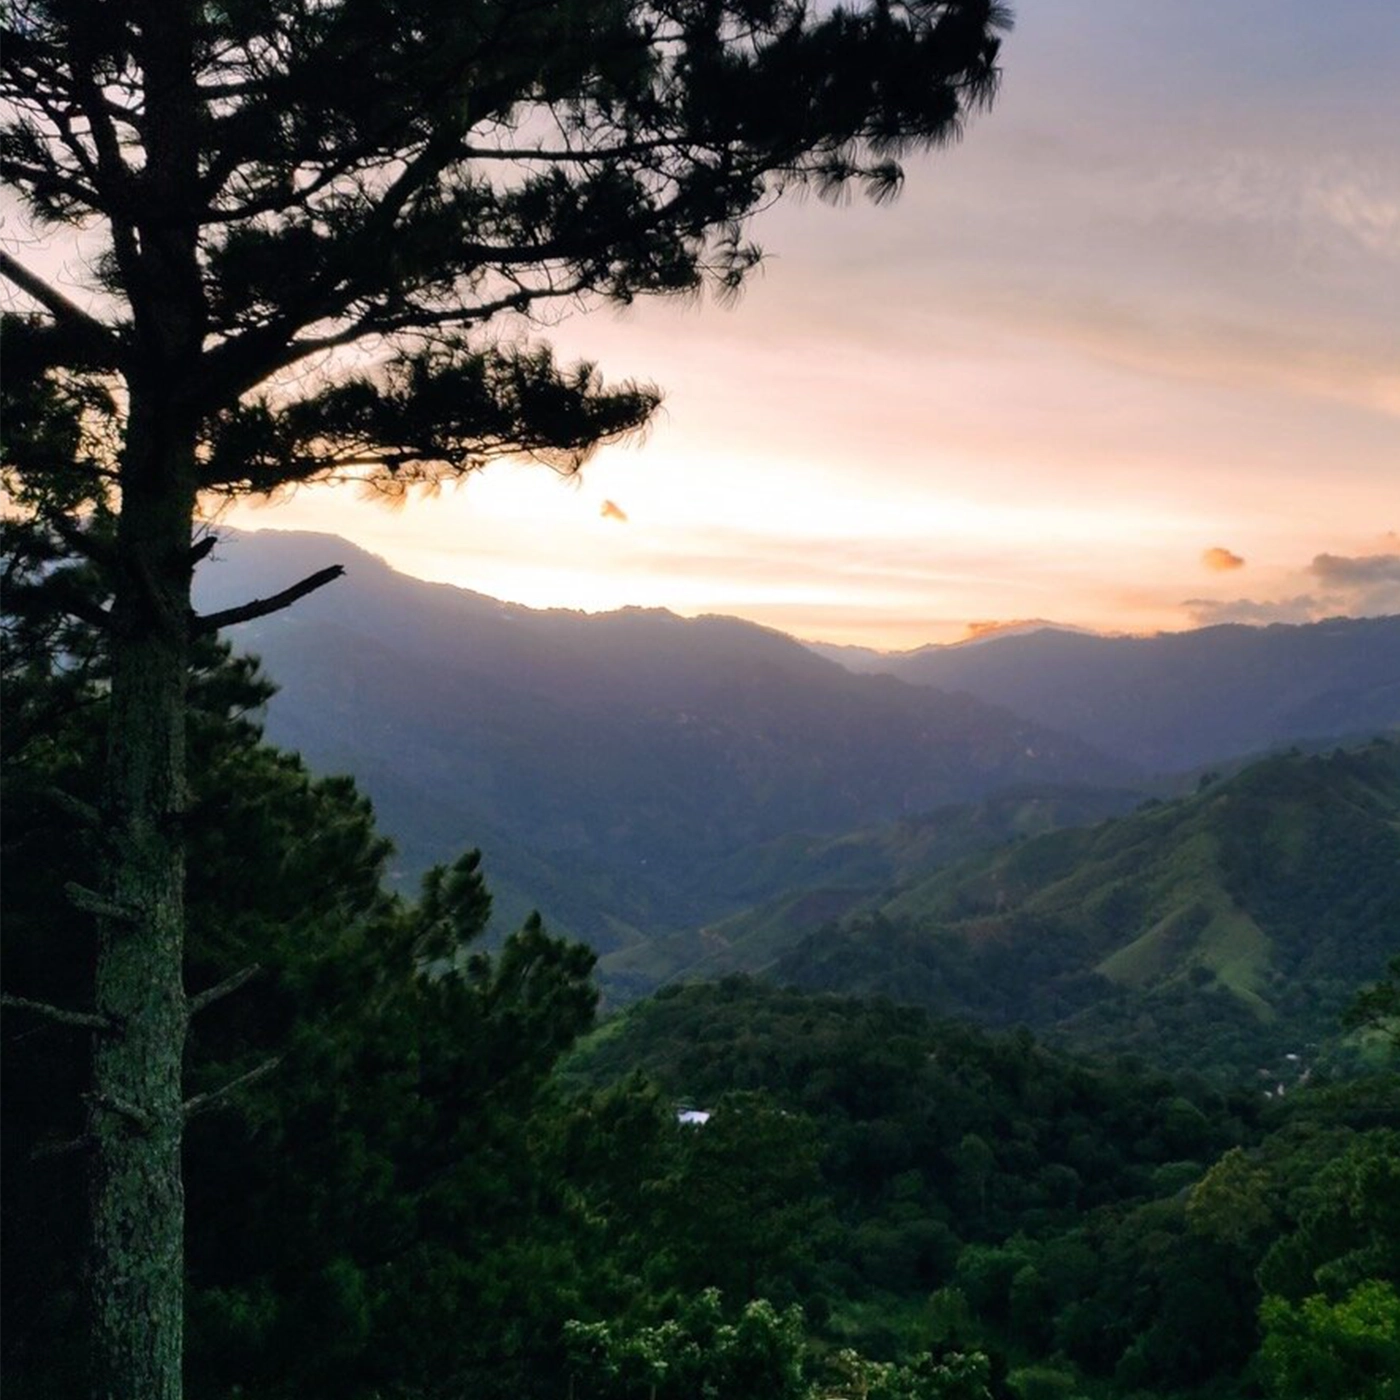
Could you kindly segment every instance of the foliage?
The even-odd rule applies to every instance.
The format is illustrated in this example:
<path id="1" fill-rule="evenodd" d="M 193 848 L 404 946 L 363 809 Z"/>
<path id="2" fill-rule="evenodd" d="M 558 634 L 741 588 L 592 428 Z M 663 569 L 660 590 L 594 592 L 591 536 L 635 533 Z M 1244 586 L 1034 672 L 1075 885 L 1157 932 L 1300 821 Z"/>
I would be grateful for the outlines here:
<path id="1" fill-rule="evenodd" d="M 763 1400 L 833 1400 L 856 1396 L 863 1400 L 991 1400 L 989 1362 L 981 1353 L 950 1352 L 925 1356 L 909 1364 L 875 1361 L 847 1348 L 831 1354 L 816 1369 L 808 1364 L 802 1313 L 795 1306 L 780 1314 L 764 1299 L 750 1301 L 734 1321 L 726 1323 L 718 1290 L 708 1290 L 685 1301 L 675 1317 L 656 1325 L 629 1328 L 572 1321 L 565 1326 L 572 1387 L 582 1400 Z M 820 1370 L 820 1379 L 809 1378 L 812 1369 Z"/>
<path id="2" fill-rule="evenodd" d="M 1237 1147 L 1227 1152 L 1191 1190 L 1187 1199 L 1186 1216 L 1188 1224 L 1194 1232 L 1233 1247 L 1241 1247 L 1268 1231 L 1273 1222 L 1274 1213 L 1269 1196 L 1270 1179 L 1263 1170 L 1253 1165 L 1244 1151 Z"/>
<path id="3" fill-rule="evenodd" d="M 1383 978 L 1360 993 L 1344 1015 L 1344 1024 L 1351 1029 L 1373 1029 L 1383 1032 L 1394 1050 L 1400 1051 L 1400 955 L 1392 959 Z"/>
<path id="4" fill-rule="evenodd" d="M 1400 1296 L 1392 1284 L 1371 1280 L 1358 1285 L 1336 1304 L 1321 1295 L 1312 1295 L 1296 1306 L 1276 1296 L 1266 1299 L 1260 1314 L 1265 1333 L 1259 1358 L 1272 1395 L 1281 1400 L 1391 1400 L 1400 1395 Z"/>
<path id="5" fill-rule="evenodd" d="M 1008 1377 L 1008 1385 L 1017 1400 L 1073 1400 L 1079 1389 L 1078 1382 L 1072 1373 L 1049 1365 L 1023 1367 L 1012 1371 Z"/>
<path id="6" fill-rule="evenodd" d="M 991 1400 L 989 1362 L 981 1353 L 949 1352 L 937 1357 L 930 1354 L 908 1365 L 870 1360 L 853 1351 L 843 1350 L 830 1359 L 829 1368 L 840 1378 L 834 1390 L 821 1389 L 819 1395 L 833 1397 L 855 1396 L 863 1400 Z"/>
<path id="7" fill-rule="evenodd" d="M 1054 1395 L 1204 1394 L 1246 1374 L 1259 1342 L 1256 1316 L 1264 1288 L 1296 1300 L 1324 1286 L 1334 1298 L 1364 1279 L 1396 1280 L 1400 1223 L 1395 1219 L 1396 1077 L 1386 1075 L 1268 1100 L 1259 1091 L 1223 1093 L 1187 1076 L 1172 1080 L 1129 1065 L 1094 1069 L 1036 1046 L 1027 1036 L 991 1037 L 884 1003 L 805 994 L 734 978 L 672 990 L 630 1010 L 565 1060 L 569 1081 L 615 1081 L 603 1097 L 642 1092 L 628 1073 L 644 1068 L 679 1102 L 720 1103 L 726 1086 L 764 1093 L 813 1124 L 822 1147 L 820 1193 L 839 1228 L 810 1235 L 814 1253 L 795 1273 L 812 1327 L 834 1347 L 853 1346 L 869 1365 L 905 1366 L 925 1347 L 984 1352 L 993 1364 L 992 1385 Z"/>
<path id="8" fill-rule="evenodd" d="M 1306 1157 L 1313 1169 L 1306 1179 L 1291 1178 L 1287 1206 L 1291 1229 L 1278 1233 L 1259 1263 L 1258 1276 L 1264 1289 L 1295 1300 L 1320 1287 L 1331 1297 L 1371 1277 L 1400 1284 L 1400 1132 L 1380 1127 L 1364 1133 L 1328 1136 L 1325 1157 L 1314 1143 Z"/>
<path id="9" fill-rule="evenodd" d="M 571 1379 L 581 1400 L 696 1400 L 700 1397 L 728 1400 L 807 1400 L 809 1393 L 803 1374 L 805 1336 L 801 1311 L 793 1307 L 779 1314 L 767 1300 L 751 1299 L 733 1322 L 726 1320 L 718 1290 L 708 1289 L 687 1300 L 675 1317 L 653 1326 L 621 1328 L 611 1324 L 569 1321 L 564 1329 Z"/>
<path id="10" fill-rule="evenodd" d="M 526 1280 L 551 1248 L 547 1237 L 510 1247 L 539 1197 L 519 1193 L 534 1172 L 530 1128 L 552 1062 L 593 1017 L 592 955 L 529 924 L 490 957 L 474 949 L 490 907 L 474 853 L 429 875 L 416 905 L 390 897 L 381 886 L 389 845 L 375 833 L 368 805 L 347 779 L 313 779 L 296 757 L 263 746 L 251 716 L 270 690 L 251 663 L 211 647 L 193 681 L 191 739 L 197 785 L 189 823 L 190 979 L 198 990 L 257 962 L 261 973 L 200 1015 L 187 1069 L 192 1094 L 218 1094 L 230 1080 L 278 1058 L 276 1071 L 192 1119 L 187 1145 L 190 1376 L 203 1390 L 253 1384 L 287 1395 L 452 1375 L 470 1348 L 451 1323 L 468 1306 L 489 1325 L 495 1366 L 512 1317 L 517 1349 L 533 1343 L 527 1298 L 569 1286 L 567 1272 L 544 1290 Z M 5 640 L 5 992 L 68 1006 L 89 999 L 91 917 L 53 901 L 65 881 L 89 881 L 97 839 L 77 815 L 93 795 L 105 702 L 99 663 L 80 672 L 63 652 L 35 644 L 40 613 L 16 620 Z M 91 1080 L 81 1032 L 12 1009 L 5 1020 L 5 1370 L 17 1394 L 80 1388 L 85 1357 L 76 1284 L 82 1252 L 82 1100 Z"/>

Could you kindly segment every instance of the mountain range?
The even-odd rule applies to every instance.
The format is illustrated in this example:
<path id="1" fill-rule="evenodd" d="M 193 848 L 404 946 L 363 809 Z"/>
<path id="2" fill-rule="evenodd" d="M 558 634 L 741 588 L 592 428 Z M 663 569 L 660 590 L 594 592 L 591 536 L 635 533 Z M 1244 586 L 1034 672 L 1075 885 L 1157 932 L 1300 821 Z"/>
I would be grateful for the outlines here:
<path id="1" fill-rule="evenodd" d="M 893 653 L 817 645 L 815 649 L 853 670 L 966 693 L 1093 744 L 1101 751 L 1153 774 L 1179 771 L 1304 740 L 1387 729 L 1400 722 L 1400 616 L 1359 619 L 1337 618 L 1309 625 L 1225 625 L 1144 637 L 1110 637 L 1042 624 L 972 642 Z"/>
<path id="2" fill-rule="evenodd" d="M 281 691 L 268 708 L 268 738 L 302 752 L 319 771 L 349 771 L 374 800 L 383 825 L 398 844 L 405 875 L 479 845 L 507 916 L 539 906 L 553 926 L 608 949 L 740 909 L 749 899 L 728 889 L 722 873 L 743 851 L 794 831 L 829 835 L 1031 782 L 1124 786 L 1137 778 L 1133 766 L 988 702 L 882 676 L 854 674 L 781 633 L 728 617 L 687 618 L 641 608 L 600 615 L 525 609 L 458 588 L 417 581 L 335 537 L 276 532 L 226 536 L 196 583 L 199 607 L 212 610 L 276 591 L 332 562 L 345 565 L 347 576 L 282 613 L 239 628 L 236 646 L 260 655 Z"/>
<path id="3" fill-rule="evenodd" d="M 1257 629 L 1222 627 L 1156 638 L 1108 638 L 1044 628 L 891 657 L 834 649 L 839 661 L 780 633 L 729 617 L 684 618 L 649 608 L 605 614 L 532 610 L 451 586 L 420 582 L 331 535 L 226 532 L 196 584 L 205 611 L 272 594 L 326 564 L 345 564 L 345 579 L 232 635 L 239 649 L 258 653 L 281 688 L 265 717 L 269 739 L 301 751 L 316 770 L 354 773 L 398 847 L 401 878 L 480 846 L 504 927 L 538 907 L 552 928 L 593 943 L 611 996 L 639 996 L 667 979 L 759 967 L 804 984 L 914 993 L 928 947 L 951 948 L 980 919 L 1012 919 L 985 947 L 1001 950 L 962 993 L 920 996 L 929 1005 L 1053 1027 L 1077 1017 L 1085 1040 L 1143 992 L 1165 1006 L 1184 989 L 1224 992 L 1247 1032 L 1278 1014 L 1266 985 L 1288 940 L 1238 897 L 1236 876 L 1253 838 L 1233 837 L 1231 875 L 1223 886 L 1183 855 L 1224 839 L 1140 805 L 1190 788 L 1184 770 L 1234 771 L 1247 756 L 1281 743 L 1323 744 L 1394 729 L 1400 716 L 1400 617 Z M 1156 903 L 1143 892 L 1157 861 L 1181 902 Z M 1026 884 L 1026 866 L 1057 870 L 1050 894 Z M 1097 912 L 1128 900 L 1133 911 L 1108 933 Z M 1140 871 L 1132 878 L 1103 854 L 1139 831 L 1120 859 Z M 935 980 L 965 977 L 942 951 Z M 1298 836 L 1294 858 L 1335 828 Z M 1203 823 L 1204 792 L 1182 807 Z M 1268 944 L 1269 957 L 1230 953 Z"/>

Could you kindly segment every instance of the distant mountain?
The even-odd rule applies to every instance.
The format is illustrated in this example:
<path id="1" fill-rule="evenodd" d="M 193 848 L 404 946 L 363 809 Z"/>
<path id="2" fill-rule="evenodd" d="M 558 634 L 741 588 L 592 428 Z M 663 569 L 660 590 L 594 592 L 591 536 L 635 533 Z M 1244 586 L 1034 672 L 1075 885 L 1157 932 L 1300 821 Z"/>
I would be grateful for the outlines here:
<path id="1" fill-rule="evenodd" d="M 1132 770 L 1096 750 L 967 695 L 947 695 L 885 676 L 856 676 L 781 634 L 731 618 L 682 619 L 664 611 L 635 609 L 596 616 L 561 610 L 540 612 L 398 574 L 381 561 L 334 537 L 280 532 L 228 535 L 197 579 L 198 606 L 207 610 L 270 594 L 328 563 L 346 564 L 348 576 L 279 614 L 233 632 L 238 648 L 260 654 L 282 690 L 270 705 L 266 729 L 272 741 L 301 750 L 315 769 L 352 772 L 374 799 L 383 824 L 399 845 L 406 874 L 479 844 L 507 918 L 536 905 L 555 925 L 606 949 L 731 913 L 747 901 L 725 886 L 725 865 L 748 847 L 794 832 L 831 834 L 1027 783 L 1125 784 Z"/>
<path id="2" fill-rule="evenodd" d="M 1377 976 L 1400 948 L 1400 745 L 1382 741 L 1327 756 L 1274 756 L 1173 803 L 1150 802 L 1132 816 L 1039 836 L 904 883 L 778 953 L 763 949 L 774 979 L 813 989 L 881 995 L 997 1025 L 1020 1023 L 1081 1047 L 1139 1050 L 1160 1061 L 1237 1071 L 1253 1059 L 1264 1065 L 1335 1033 L 1338 1015 L 1360 985 Z"/>
<path id="3" fill-rule="evenodd" d="M 1315 624 L 1256 627 L 1229 625 L 1148 637 L 1109 637 L 1046 626 L 968 643 L 890 654 L 820 646 L 816 650 L 858 672 L 891 674 L 906 681 L 969 694 L 1081 739 L 1142 770 L 1164 774 L 1308 739 L 1355 737 L 1400 728 L 1400 616 L 1369 619 L 1333 619 Z"/>
<path id="4" fill-rule="evenodd" d="M 837 662 L 858 673 L 869 674 L 895 674 L 913 659 L 932 653 L 976 647 L 991 641 L 1026 635 L 1048 630 L 1075 635 L 1098 636 L 1105 635 L 1092 630 L 1037 618 L 1003 623 L 975 624 L 971 634 L 952 642 L 931 644 L 903 651 L 884 651 L 859 645 L 809 641 L 804 643 L 820 655 Z"/>

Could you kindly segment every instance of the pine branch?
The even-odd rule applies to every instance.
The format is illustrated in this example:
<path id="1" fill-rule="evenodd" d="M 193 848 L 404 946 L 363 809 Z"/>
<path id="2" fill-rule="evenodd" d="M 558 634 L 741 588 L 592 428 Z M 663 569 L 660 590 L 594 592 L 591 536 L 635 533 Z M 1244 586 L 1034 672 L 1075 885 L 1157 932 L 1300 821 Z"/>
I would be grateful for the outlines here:
<path id="1" fill-rule="evenodd" d="M 86 1151 L 96 1147 L 100 1140 L 96 1134 L 86 1132 L 78 1137 L 64 1141 L 36 1146 L 30 1153 L 31 1163 L 74 1154 L 81 1151 Z"/>
<path id="2" fill-rule="evenodd" d="M 44 511 L 43 518 L 45 522 L 71 550 L 103 568 L 110 568 L 116 563 L 116 553 L 111 545 L 81 529 L 77 523 L 57 509 Z"/>
<path id="3" fill-rule="evenodd" d="M 55 786 L 50 786 L 42 790 L 41 797 L 85 828 L 96 829 L 103 825 L 101 813 L 98 808 L 66 791 Z"/>
<path id="4" fill-rule="evenodd" d="M 7 252 L 0 250 L 0 274 L 49 312 L 57 322 L 78 329 L 106 347 L 110 356 L 116 354 L 116 342 L 111 330 L 72 301 L 55 287 L 25 267 Z"/>
<path id="5" fill-rule="evenodd" d="M 96 892 L 74 882 L 68 882 L 64 887 L 64 892 L 70 903 L 84 912 L 100 917 L 128 923 L 136 922 L 136 915 L 129 907 L 110 900 Z"/>
<path id="6" fill-rule="evenodd" d="M 45 1002 L 6 993 L 0 996 L 0 1006 L 11 1009 L 28 1011 L 60 1024 L 109 1033 L 115 1026 L 111 1018 L 99 1013 L 67 1009 Z"/>
<path id="7" fill-rule="evenodd" d="M 583 292 L 589 283 L 580 277 L 558 287 L 523 289 L 486 301 L 434 311 L 409 302 L 410 309 L 392 314 L 381 308 L 370 309 L 340 330 L 311 338 L 292 338 L 293 321 L 286 317 L 224 341 L 206 354 L 205 395 L 212 401 L 235 397 L 275 373 L 309 356 L 349 345 L 370 336 L 426 332 L 436 328 L 459 329 L 484 323 L 503 311 L 523 312 L 534 301 L 565 299 Z"/>
<path id="8" fill-rule="evenodd" d="M 255 963 L 231 975 L 220 982 L 190 998 L 188 1002 L 188 1014 L 192 1017 L 214 1003 L 230 995 L 263 971 L 262 966 Z"/>
<path id="9" fill-rule="evenodd" d="M 75 156 L 105 206 L 114 253 L 128 293 L 148 290 L 133 206 L 133 172 L 123 157 L 121 138 L 103 95 L 90 42 L 79 26 L 74 25 L 67 55 L 72 93 L 86 122 L 95 157 L 94 161 L 69 122 L 65 135 L 65 145 Z"/>
<path id="10" fill-rule="evenodd" d="M 232 1096 L 275 1071 L 281 1065 L 281 1056 L 271 1058 L 216 1090 L 194 1096 L 183 1104 L 183 1113 L 187 1119 L 216 1107 Z"/>
<path id="11" fill-rule="evenodd" d="M 219 537 L 213 534 L 205 536 L 192 546 L 189 555 L 189 563 L 192 568 L 208 556 L 219 543 Z"/>
<path id="12" fill-rule="evenodd" d="M 285 590 L 267 599 L 255 599 L 246 604 L 204 616 L 196 616 L 192 622 L 193 635 L 203 635 L 216 632 L 223 628 L 263 617 L 289 607 L 300 599 L 342 576 L 346 572 L 343 565 L 332 565 L 311 575 Z"/>
<path id="13" fill-rule="evenodd" d="M 73 617 L 105 634 L 110 633 L 111 621 L 110 612 L 89 599 L 75 595 L 63 600 L 61 605 L 63 610 Z"/>
<path id="14" fill-rule="evenodd" d="M 83 1097 L 95 1107 L 106 1111 L 124 1119 L 142 1134 L 149 1134 L 155 1126 L 155 1120 L 150 1114 L 125 1100 L 105 1094 L 89 1093 Z"/>

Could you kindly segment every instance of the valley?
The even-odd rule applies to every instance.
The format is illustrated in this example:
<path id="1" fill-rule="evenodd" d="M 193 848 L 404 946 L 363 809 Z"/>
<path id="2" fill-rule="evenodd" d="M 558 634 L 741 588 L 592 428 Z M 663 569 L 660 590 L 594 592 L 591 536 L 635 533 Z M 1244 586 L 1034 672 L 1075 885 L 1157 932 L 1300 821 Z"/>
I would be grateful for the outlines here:
<path id="1" fill-rule="evenodd" d="M 746 972 L 817 990 L 889 996 L 995 1027 L 1023 1024 L 1058 1043 L 1237 1077 L 1331 1034 L 1345 1001 L 1400 944 L 1400 754 L 1382 735 L 1400 736 L 1400 618 L 1382 618 L 1121 639 L 1044 629 L 889 657 L 829 648 L 858 674 L 779 633 L 736 620 L 632 609 L 607 615 L 536 611 L 405 577 L 334 537 L 268 533 L 230 536 L 208 574 L 208 602 L 274 590 L 304 570 L 342 561 L 348 576 L 287 615 L 243 628 L 238 645 L 261 656 L 283 689 L 268 705 L 267 734 L 323 772 L 353 772 L 395 841 L 400 881 L 470 845 L 482 849 L 501 930 L 538 908 L 552 929 L 595 947 L 606 1005 L 618 1006 L 670 983 Z M 1291 751 L 1260 757 L 1272 740 Z"/>
<path id="2" fill-rule="evenodd" d="M 1336 1379 L 1325 1400 L 1387 1400 L 1366 1378 L 1394 1373 L 1397 1296 L 1395 1011 L 1400 997 L 1400 752 L 1393 723 L 1366 734 L 1397 660 L 1365 627 L 1336 730 L 1166 773 L 978 697 L 845 670 L 783 635 L 730 619 L 534 612 L 404 578 L 329 537 L 253 537 L 222 542 L 203 606 L 275 593 L 305 569 L 345 562 L 345 584 L 202 654 L 191 683 L 187 983 L 200 1014 L 184 1073 L 199 1115 L 186 1140 L 189 1375 L 207 1394 L 577 1396 L 581 1400 L 846 1400 L 1295 1400 L 1283 1383 L 1325 1357 Z M 89 1050 L 71 1023 L 33 1034 L 25 1009 L 90 1003 L 92 916 L 75 906 L 56 919 L 53 890 L 91 887 L 100 850 L 81 818 L 98 797 L 104 677 L 48 658 L 40 647 L 7 653 L 6 804 L 6 1364 L 24 1396 L 78 1383 L 82 1316 L 79 1141 Z M 1211 730 L 1210 687 L 1197 687 L 1201 709 L 1179 723 Z"/>

